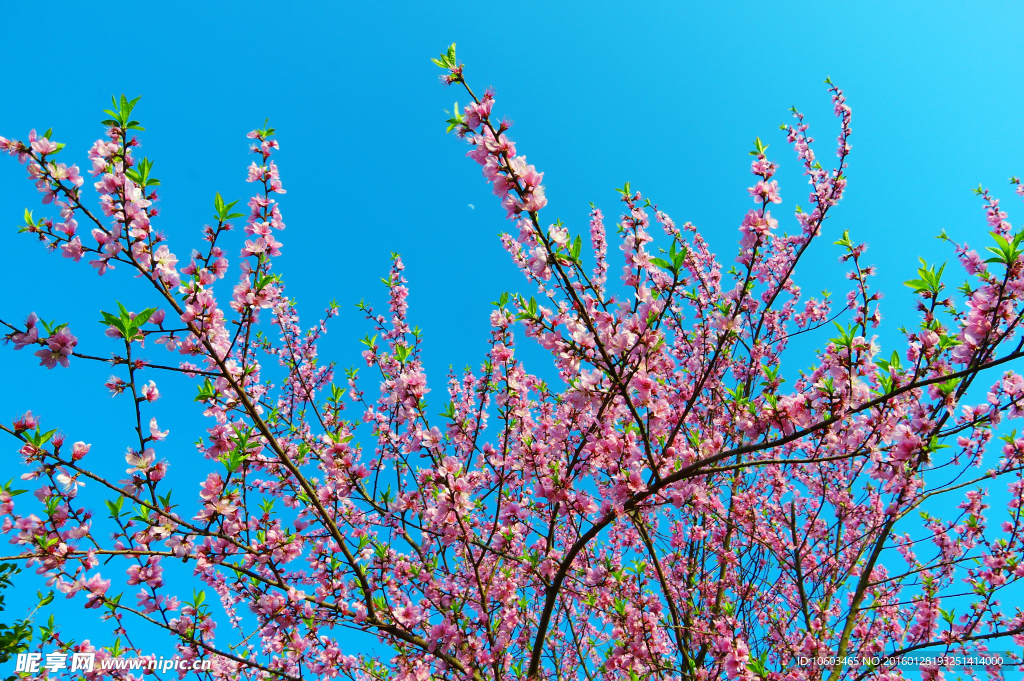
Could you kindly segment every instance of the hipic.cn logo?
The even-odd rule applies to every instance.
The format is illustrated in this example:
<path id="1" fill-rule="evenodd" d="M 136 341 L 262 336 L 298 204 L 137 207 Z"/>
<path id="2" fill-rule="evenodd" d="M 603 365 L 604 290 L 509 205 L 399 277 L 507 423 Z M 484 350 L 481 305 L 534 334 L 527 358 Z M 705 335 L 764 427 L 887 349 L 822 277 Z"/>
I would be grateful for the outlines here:
<path id="1" fill-rule="evenodd" d="M 76 652 L 69 655 L 65 653 L 56 652 L 45 654 L 45 664 L 42 653 L 18 653 L 16 664 L 16 672 L 38 673 L 41 666 L 51 672 L 55 672 L 63 670 L 87 672 L 94 672 L 95 662 L 95 653 L 89 652 Z"/>

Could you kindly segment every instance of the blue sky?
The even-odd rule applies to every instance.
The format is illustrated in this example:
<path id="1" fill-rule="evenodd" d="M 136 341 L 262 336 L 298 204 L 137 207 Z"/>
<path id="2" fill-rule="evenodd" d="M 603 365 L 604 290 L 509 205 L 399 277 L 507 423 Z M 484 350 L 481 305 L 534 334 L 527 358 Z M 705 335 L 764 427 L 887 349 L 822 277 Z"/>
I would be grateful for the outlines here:
<path id="1" fill-rule="evenodd" d="M 770 145 L 769 157 L 781 165 L 782 225 L 806 196 L 806 185 L 778 127 L 793 104 L 806 113 L 822 159 L 831 159 L 838 130 L 822 80 L 828 75 L 845 91 L 854 113 L 849 191 L 827 228 L 872 245 L 866 260 L 878 266 L 887 328 L 914 323 L 911 295 L 900 283 L 913 275 L 917 255 L 942 262 L 952 254 L 932 237 L 940 232 L 980 246 L 987 239 L 981 204 L 969 191 L 980 183 L 997 189 L 1017 226 L 1024 213 L 1006 178 L 1024 172 L 1023 6 L 1015 2 L 729 3 L 630 3 L 545 1 L 464 6 L 434 3 L 196 3 L 167 9 L 143 4 L 122 18 L 92 3 L 67 4 L 44 15 L 24 2 L 5 9 L 8 39 L 0 43 L 0 74 L 8 96 L 0 112 L 0 135 L 17 138 L 52 126 L 67 155 L 87 167 L 85 152 L 102 131 L 99 121 L 112 93 L 143 96 L 136 113 L 147 129 L 142 148 L 162 182 L 160 223 L 179 255 L 186 255 L 212 214 L 213 195 L 246 201 L 247 132 L 269 118 L 283 147 L 277 158 L 288 193 L 281 201 L 287 228 L 279 268 L 308 322 L 334 299 L 344 306 L 321 353 L 345 366 L 359 364 L 357 338 L 367 332 L 352 302 L 381 302 L 390 251 L 401 251 L 407 265 L 413 322 L 422 328 L 435 394 L 449 365 L 479 364 L 486 346 L 488 305 L 504 290 L 527 290 L 495 236 L 508 224 L 462 142 L 444 134 L 445 111 L 466 95 L 442 88 L 430 59 L 454 40 L 474 88 L 496 87 L 498 112 L 516 121 L 510 136 L 545 176 L 548 220 L 563 219 L 573 232 L 585 231 L 589 201 L 617 217 L 615 188 L 627 180 L 680 222 L 693 221 L 729 263 L 742 216 L 749 208 L 749 150 L 756 135 Z M 0 318 L 18 321 L 31 311 L 70 323 L 83 351 L 99 355 L 112 351 L 95 320 L 119 300 L 137 310 L 148 302 L 122 269 L 99 279 L 87 267 L 50 255 L 15 230 L 25 206 L 46 214 L 14 159 L 0 159 L 0 250 L 4 271 Z M 117 475 L 130 436 L 125 401 L 111 400 L 101 385 L 111 371 L 77 362 L 70 371 L 37 369 L 32 355 L 0 347 L 0 419 L 32 409 L 75 440 L 93 441 L 95 461 Z M 189 387 L 156 377 L 165 396 L 160 421 L 186 464 L 201 427 Z M 807 255 L 805 288 L 842 290 L 837 248 L 826 238 Z M 70 627 L 90 626 L 76 602 L 57 611 Z M 178 464 L 180 495 L 190 499 L 196 481 Z M 14 448 L 7 442 L 2 461 L 14 461 Z M 5 480 L 20 472 L 4 464 Z"/>

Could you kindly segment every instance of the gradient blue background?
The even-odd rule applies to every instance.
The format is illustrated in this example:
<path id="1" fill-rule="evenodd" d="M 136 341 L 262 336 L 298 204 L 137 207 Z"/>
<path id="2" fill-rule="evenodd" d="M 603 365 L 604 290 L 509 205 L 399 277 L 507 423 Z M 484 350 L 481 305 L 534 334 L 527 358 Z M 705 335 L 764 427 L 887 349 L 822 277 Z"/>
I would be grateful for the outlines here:
<path id="1" fill-rule="evenodd" d="M 544 175 L 550 203 L 545 215 L 585 234 L 589 201 L 604 209 L 610 226 L 619 213 L 613 189 L 627 180 L 680 222 L 694 221 L 729 266 L 741 217 L 753 204 L 747 194 L 751 141 L 760 135 L 778 164 L 784 205 L 774 212 L 790 230 L 793 204 L 807 204 L 806 185 L 778 127 L 794 104 L 807 114 L 822 163 L 831 161 L 838 129 L 822 79 L 828 75 L 845 90 L 854 113 L 849 191 L 826 228 L 872 244 L 866 261 L 879 266 L 886 330 L 915 322 L 911 296 L 900 282 L 912 276 L 918 255 L 941 261 L 952 257 L 949 248 L 932 238 L 943 228 L 952 238 L 981 246 L 988 239 L 981 204 L 969 191 L 980 183 L 997 189 L 1017 225 L 1024 212 L 1005 181 L 1024 172 L 1024 7 L 1019 3 L 890 2 L 580 3 L 548 1 L 467 5 L 452 3 L 299 3 L 141 4 L 123 13 L 97 3 L 57 4 L 42 12 L 23 3 L 6 7 L 0 61 L 5 106 L 0 107 L 0 135 L 24 139 L 32 126 L 69 145 L 61 156 L 88 168 L 85 151 L 102 132 L 99 122 L 113 92 L 144 96 L 135 113 L 147 129 L 140 154 L 155 160 L 154 175 L 162 180 L 159 227 L 184 258 L 212 213 L 213 192 L 246 202 L 247 132 L 269 117 L 283 148 L 277 158 L 288 194 L 282 198 L 284 255 L 276 262 L 308 323 L 335 298 L 344 310 L 322 347 L 322 357 L 357 366 L 365 327 L 352 303 L 364 298 L 383 309 L 383 286 L 391 250 L 403 253 L 410 282 L 412 323 L 421 326 L 436 404 L 448 366 L 478 365 L 486 348 L 488 304 L 504 290 L 528 290 L 495 238 L 508 224 L 462 142 L 444 132 L 445 111 L 465 93 L 442 89 L 431 58 L 454 40 L 474 88 L 496 87 L 498 112 L 515 120 L 511 136 Z M 114 350 L 95 321 L 119 299 L 136 310 L 151 302 L 123 268 L 98 279 L 88 266 L 45 254 L 30 238 L 14 233 L 25 207 L 48 215 L 15 159 L 0 159 L 0 245 L 3 267 L 0 318 L 20 321 L 29 311 L 70 323 L 84 353 L 103 355 Z M 6 421 L 29 408 L 76 440 L 93 442 L 92 464 L 109 475 L 119 476 L 131 434 L 127 399 L 112 400 L 101 385 L 111 371 L 82 361 L 67 370 L 45 371 L 28 352 L 17 353 L 0 348 L 0 417 Z M 163 447 L 179 501 L 191 503 L 201 477 L 191 445 L 204 427 L 189 383 L 155 375 L 165 399 L 153 411 L 172 435 Z M 801 272 L 805 290 L 845 291 L 832 237 L 811 249 Z M 93 615 L 76 600 L 54 609 L 69 634 L 108 643 Z M 39 581 L 24 573 L 4 618 L 19 616 Z M 13 442 L 6 442 L 0 460 L 4 481 L 20 473 Z M 153 361 L 172 359 L 162 349 L 151 349 Z M 352 639 L 352 651 L 365 649 L 366 639 Z"/>

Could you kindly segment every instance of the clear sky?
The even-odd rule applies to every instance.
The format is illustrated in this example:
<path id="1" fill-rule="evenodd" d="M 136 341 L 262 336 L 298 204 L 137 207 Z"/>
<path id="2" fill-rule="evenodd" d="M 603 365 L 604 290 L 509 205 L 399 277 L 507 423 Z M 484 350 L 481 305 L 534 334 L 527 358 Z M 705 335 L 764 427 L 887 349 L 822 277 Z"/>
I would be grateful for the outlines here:
<path id="1" fill-rule="evenodd" d="M 807 203 L 805 182 L 779 128 L 794 105 L 806 113 L 822 160 L 831 160 L 837 128 L 823 80 L 827 76 L 844 89 L 854 113 L 849 190 L 827 229 L 872 244 L 866 261 L 878 266 L 887 329 L 914 322 L 911 295 L 900 283 L 912 276 L 918 255 L 938 261 L 952 258 L 949 249 L 931 237 L 941 232 L 979 246 L 988 238 L 981 203 L 969 190 L 980 183 L 997 189 L 1017 226 L 1024 212 L 1006 179 L 1024 172 L 1024 4 L 976 2 L 544 2 L 451 3 L 142 3 L 122 14 L 95 3 L 8 4 L 0 58 L 5 106 L 0 107 L 0 136 L 24 138 L 33 127 L 68 145 L 62 156 L 88 167 L 85 151 L 102 132 L 99 122 L 112 94 L 141 95 L 142 149 L 162 183 L 158 228 L 166 231 L 178 256 L 186 256 L 211 214 L 214 193 L 246 201 L 247 132 L 269 118 L 283 148 L 277 158 L 288 193 L 281 202 L 287 227 L 278 266 L 308 322 L 335 298 L 344 308 L 321 353 L 345 366 L 359 363 L 357 338 L 366 333 L 352 302 L 380 302 L 391 250 L 403 253 L 414 324 L 421 326 L 436 396 L 448 366 L 480 363 L 486 345 L 488 304 L 503 291 L 527 289 L 495 237 L 508 224 L 462 142 L 444 132 L 445 110 L 465 94 L 442 88 L 430 59 L 454 40 L 474 88 L 496 87 L 498 112 L 516 121 L 510 136 L 545 176 L 548 221 L 560 216 L 574 233 L 585 231 L 589 201 L 617 217 L 615 188 L 627 180 L 681 223 L 692 220 L 730 263 L 741 218 L 749 208 L 749 152 L 755 135 L 771 145 L 769 157 L 780 164 L 783 229 L 795 203 Z M 119 300 L 136 310 L 148 303 L 123 267 L 99 280 L 87 266 L 49 255 L 15 229 L 25 207 L 47 214 L 14 158 L 0 159 L 1 319 L 21 320 L 29 311 L 70 323 L 83 352 L 100 355 L 113 351 L 96 320 Z M 32 355 L 0 347 L 0 418 L 7 420 L 29 408 L 76 440 L 92 441 L 94 462 L 117 477 L 130 436 L 127 400 L 111 400 L 102 385 L 110 370 L 76 361 L 70 370 L 36 368 Z M 165 396 L 161 427 L 169 429 L 176 494 L 190 500 L 198 483 L 191 443 L 202 434 L 191 386 L 156 377 Z M 843 291 L 832 238 L 808 252 L 809 289 Z M 96 625 L 78 599 L 57 609 L 58 619 L 84 633 Z M 0 452 L 4 480 L 19 474 L 11 441 Z M 34 579 L 27 577 L 4 617 L 12 616 Z"/>

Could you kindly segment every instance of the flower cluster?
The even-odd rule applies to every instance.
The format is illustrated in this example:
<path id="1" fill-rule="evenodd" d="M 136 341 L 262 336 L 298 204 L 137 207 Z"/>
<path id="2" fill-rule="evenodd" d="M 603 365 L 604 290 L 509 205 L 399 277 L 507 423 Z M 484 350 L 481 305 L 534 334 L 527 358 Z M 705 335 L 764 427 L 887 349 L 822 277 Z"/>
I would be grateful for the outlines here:
<path id="1" fill-rule="evenodd" d="M 923 263 L 911 281 L 921 319 L 886 353 L 874 331 L 883 321 L 865 248 L 846 233 L 829 236 L 850 283 L 845 296 L 808 298 L 797 283 L 801 262 L 845 192 L 852 115 L 842 90 L 828 83 L 840 134 L 833 168 L 822 166 L 801 113 L 784 132 L 810 185 L 809 206 L 794 211 L 792 233 L 780 231 L 782 200 L 775 162 L 759 137 L 752 152 L 751 211 L 736 216 L 740 234 L 736 256 L 726 271 L 694 224 L 676 222 L 627 183 L 619 191 L 617 278 L 612 276 L 605 213 L 594 206 L 588 215 L 590 254 L 570 223 L 543 221 L 543 181 L 494 118 L 494 92 L 475 97 L 453 47 L 435 61 L 473 100 L 448 122 L 469 144 L 514 228 L 501 241 L 534 290 L 497 297 L 483 361 L 431 386 L 410 307 L 406 264 L 395 254 L 386 279 L 386 310 L 359 303 L 368 326 L 362 368 L 342 371 L 318 353 L 336 306 L 306 327 L 273 266 L 282 246 L 281 180 L 273 128 L 252 131 L 248 216 L 216 194 L 214 222 L 203 227 L 204 248 L 180 259 L 155 227 L 153 163 L 136 157 L 134 101 L 115 100 L 106 135 L 88 152 L 101 201 L 98 215 L 81 204 L 79 171 L 52 160 L 62 146 L 32 132 L 27 143 L 0 138 L 0 148 L 19 158 L 59 219 L 26 217 L 24 231 L 76 262 L 87 255 L 100 275 L 117 265 L 146 281 L 153 307 L 104 313 L 99 340 L 118 346 L 110 360 L 79 353 L 68 327 L 44 323 L 33 314 L 4 336 L 17 349 L 35 346 L 44 366 L 67 365 L 70 356 L 113 364 L 103 390 L 133 402 L 134 432 L 113 477 L 86 462 L 91 446 L 46 429 L 31 411 L 0 427 L 14 439 L 32 496 L 0 488 L 0 523 L 16 560 L 34 567 L 58 591 L 101 611 L 119 637 L 139 622 L 166 631 L 186 659 L 210 659 L 213 678 L 486 679 L 513 681 L 566 678 L 779 681 L 859 679 L 865 671 L 842 662 L 937 647 L 962 655 L 984 653 L 995 640 L 1024 642 L 1024 615 L 1011 596 L 1024 574 L 1024 439 L 1001 425 L 1024 414 L 1024 377 L 1016 369 L 1024 310 L 1024 241 L 995 197 L 979 188 L 992 240 L 984 258 L 967 244 L 953 244 L 967 283 L 958 293 L 946 289 L 944 268 Z M 208 427 L 196 446 L 207 461 L 188 499 L 171 501 L 172 436 L 156 419 L 165 402 L 153 373 L 194 384 Z M 371 632 L 392 648 L 382 658 L 346 654 L 346 628 Z M 187 562 L 200 588 L 178 592 L 169 566 Z M 150 335 L 178 364 L 159 365 L 139 356 Z M 790 372 L 801 334 L 814 335 L 822 347 Z M 528 367 L 522 338 L 552 362 L 543 373 Z M 112 492 L 101 517 L 85 505 L 92 490 Z M 225 292 L 229 252 L 238 247 L 237 281 Z M 245 218 L 244 234 L 231 243 L 232 219 Z M 923 667 L 926 678 L 941 678 L 940 666 Z"/>
<path id="2" fill-rule="evenodd" d="M 526 156 L 516 154 L 515 144 L 505 134 L 511 124 L 507 121 L 502 121 L 495 126 L 490 117 L 494 102 L 494 93 L 488 89 L 482 98 L 465 107 L 463 119 L 457 132 L 466 138 L 475 148 L 466 154 L 482 166 L 484 175 L 492 186 L 494 194 L 499 197 L 510 219 L 522 213 L 535 213 L 547 205 L 544 188 L 541 184 L 544 175 L 526 162 Z"/>

